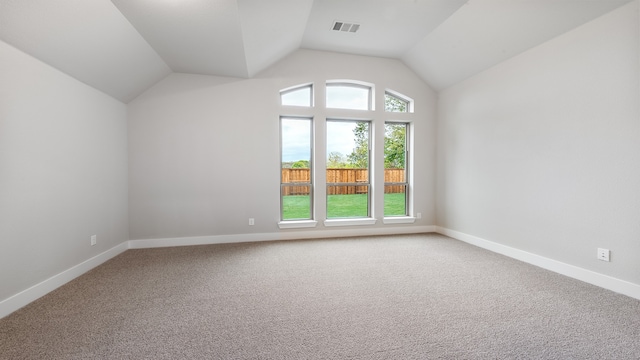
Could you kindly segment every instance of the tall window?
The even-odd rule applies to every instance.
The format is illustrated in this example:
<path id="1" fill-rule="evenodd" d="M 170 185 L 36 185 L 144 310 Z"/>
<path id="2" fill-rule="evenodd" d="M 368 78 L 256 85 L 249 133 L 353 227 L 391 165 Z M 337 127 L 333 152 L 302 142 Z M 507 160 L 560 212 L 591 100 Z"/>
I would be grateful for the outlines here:
<path id="1" fill-rule="evenodd" d="M 374 85 L 358 81 L 328 80 L 325 85 L 326 108 L 313 107 L 314 84 L 303 84 L 281 90 L 280 97 L 283 112 L 280 119 L 281 157 L 281 172 L 280 197 L 281 217 L 280 228 L 310 227 L 318 225 L 317 217 L 325 217 L 324 226 L 365 225 L 375 224 L 382 215 L 384 224 L 410 223 L 416 220 L 409 216 L 412 208 L 410 176 L 410 147 L 409 140 L 414 100 L 391 89 L 384 91 L 384 109 L 374 109 L 375 99 L 382 100 L 376 93 Z M 314 141 L 326 138 L 326 154 L 314 153 Z M 321 156 L 326 156 L 326 169 L 313 169 L 313 158 L 322 162 Z M 326 189 L 326 197 L 316 198 L 314 194 L 316 185 Z M 372 136 L 374 129 L 381 129 L 384 124 L 384 137 Z M 376 158 L 372 148 L 385 150 L 376 154 L 384 154 L 384 159 Z M 314 209 L 327 209 L 325 214 L 314 213 Z M 314 134 L 314 129 L 324 129 L 324 134 Z M 383 209 L 383 214 L 375 213 L 374 209 Z M 376 182 L 376 178 L 382 180 L 384 171 L 384 182 Z"/>
<path id="2" fill-rule="evenodd" d="M 312 219 L 313 186 L 311 173 L 312 165 L 312 119 L 306 118 L 282 117 L 280 121 L 281 155 L 281 220 L 295 220 Z"/>
<path id="3" fill-rule="evenodd" d="M 384 155 L 385 180 L 384 189 L 384 216 L 404 216 L 408 215 L 408 192 L 409 188 L 408 179 L 408 148 L 407 139 L 409 124 L 405 123 L 395 123 L 385 122 Z"/>
<path id="4" fill-rule="evenodd" d="M 342 218 L 370 217 L 370 171 L 370 122 L 363 121 L 328 120 L 326 124 L 327 144 L 327 167 L 326 171 L 327 191 L 327 219 Z"/>

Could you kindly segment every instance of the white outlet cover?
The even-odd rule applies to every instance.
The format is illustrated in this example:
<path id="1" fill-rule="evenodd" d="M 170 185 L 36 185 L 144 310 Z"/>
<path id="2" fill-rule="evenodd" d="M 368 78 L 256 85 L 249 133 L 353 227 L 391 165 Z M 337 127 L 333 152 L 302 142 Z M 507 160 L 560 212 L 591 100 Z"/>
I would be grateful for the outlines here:
<path id="1" fill-rule="evenodd" d="M 607 249 L 598 248 L 597 257 L 599 260 L 606 261 L 610 261 L 610 251 Z"/>

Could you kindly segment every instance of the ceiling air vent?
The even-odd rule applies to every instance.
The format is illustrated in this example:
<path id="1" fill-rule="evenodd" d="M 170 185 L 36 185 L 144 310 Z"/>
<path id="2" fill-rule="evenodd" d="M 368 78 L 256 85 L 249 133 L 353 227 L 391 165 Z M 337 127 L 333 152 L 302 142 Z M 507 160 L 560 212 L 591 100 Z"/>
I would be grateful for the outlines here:
<path id="1" fill-rule="evenodd" d="M 360 26 L 360 24 L 350 23 L 339 21 L 335 21 L 333 25 L 332 30 L 336 31 L 349 32 L 353 33 L 357 32 Z"/>

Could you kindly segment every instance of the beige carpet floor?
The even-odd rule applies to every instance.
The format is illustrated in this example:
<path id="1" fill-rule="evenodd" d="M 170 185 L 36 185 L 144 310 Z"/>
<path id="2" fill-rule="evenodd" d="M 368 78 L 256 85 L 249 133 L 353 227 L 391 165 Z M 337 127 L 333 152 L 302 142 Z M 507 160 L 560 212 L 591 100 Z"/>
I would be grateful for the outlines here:
<path id="1" fill-rule="evenodd" d="M 130 250 L 12 314 L 0 320 L 0 359 L 640 359 L 640 301 L 633 299 L 435 234 L 409 235 L 237 244 Z"/>

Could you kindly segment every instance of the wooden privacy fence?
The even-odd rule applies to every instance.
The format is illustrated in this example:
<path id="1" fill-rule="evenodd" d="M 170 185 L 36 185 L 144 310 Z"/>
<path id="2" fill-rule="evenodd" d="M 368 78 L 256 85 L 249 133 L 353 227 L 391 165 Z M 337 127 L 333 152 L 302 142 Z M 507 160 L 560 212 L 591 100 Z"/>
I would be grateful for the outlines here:
<path id="1" fill-rule="evenodd" d="M 310 190 L 308 185 L 296 185 L 296 183 L 306 183 L 310 182 L 310 169 L 302 168 L 282 168 L 282 183 L 292 185 L 283 186 L 282 191 L 283 195 L 308 195 Z M 326 170 L 327 184 L 336 183 L 364 183 L 368 182 L 368 169 L 340 168 L 331 168 Z M 356 194 L 367 193 L 367 186 L 347 185 L 349 186 L 330 186 L 328 189 L 328 195 Z M 394 182 L 405 182 L 404 177 L 405 173 L 404 169 L 385 169 L 384 176 L 385 183 Z M 405 192 L 405 186 L 401 185 L 390 185 L 385 187 L 385 193 L 401 193 Z"/>
<path id="2" fill-rule="evenodd" d="M 282 168 L 282 184 L 290 183 L 303 182 L 310 183 L 310 169 L 306 168 Z M 310 191 L 310 187 L 305 185 L 297 185 L 293 186 L 288 186 L 282 187 L 282 194 L 286 196 L 289 195 L 308 195 Z"/>

